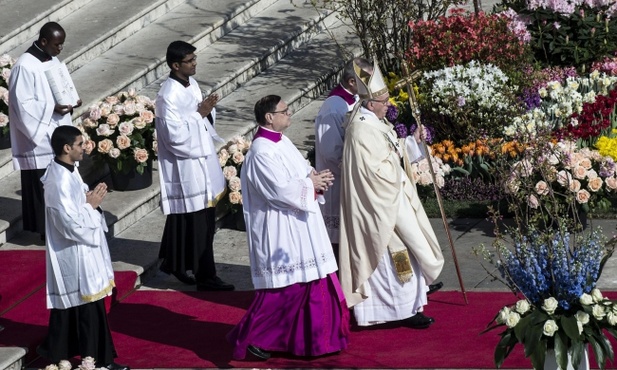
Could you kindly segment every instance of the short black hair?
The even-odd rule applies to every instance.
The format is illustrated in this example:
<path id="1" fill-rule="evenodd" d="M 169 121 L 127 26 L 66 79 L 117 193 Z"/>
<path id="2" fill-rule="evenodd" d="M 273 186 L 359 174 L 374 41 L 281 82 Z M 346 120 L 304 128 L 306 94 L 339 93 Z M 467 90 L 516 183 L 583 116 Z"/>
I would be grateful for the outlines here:
<path id="1" fill-rule="evenodd" d="M 61 32 L 59 33 L 65 34 L 65 32 L 63 28 L 59 23 L 55 22 L 46 22 L 41 28 L 39 32 L 39 41 L 43 39 L 50 40 L 54 37 L 56 32 Z"/>
<path id="2" fill-rule="evenodd" d="M 256 122 L 261 126 L 265 125 L 267 123 L 265 117 L 266 114 L 275 111 L 278 104 L 282 98 L 277 95 L 269 95 L 262 98 L 256 103 L 254 108 L 255 118 Z"/>
<path id="3" fill-rule="evenodd" d="M 182 61 L 187 55 L 192 53 L 197 49 L 192 45 L 183 41 L 174 41 L 169 44 L 166 54 L 166 59 L 167 65 L 171 68 L 173 63 L 178 63 Z"/>
<path id="4" fill-rule="evenodd" d="M 77 127 L 69 125 L 63 125 L 56 128 L 53 132 L 51 139 L 51 145 L 55 155 L 58 156 L 64 154 L 63 149 L 65 145 L 73 145 L 77 137 L 83 135 L 81 131 Z"/>

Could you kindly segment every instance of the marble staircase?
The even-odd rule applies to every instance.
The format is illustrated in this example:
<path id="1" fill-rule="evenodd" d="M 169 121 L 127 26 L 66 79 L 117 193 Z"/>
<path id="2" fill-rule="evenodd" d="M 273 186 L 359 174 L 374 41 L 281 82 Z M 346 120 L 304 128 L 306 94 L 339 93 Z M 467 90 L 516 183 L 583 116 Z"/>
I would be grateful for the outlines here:
<path id="1" fill-rule="evenodd" d="M 47 21 L 57 21 L 66 29 L 67 37 L 60 59 L 67 63 L 84 104 L 75 114 L 74 119 L 90 105 L 107 96 L 133 87 L 141 94 L 154 98 L 161 83 L 169 72 L 165 60 L 165 49 L 172 40 L 184 40 L 197 46 L 198 67 L 196 77 L 205 95 L 216 92 L 222 97 L 217 107 L 217 131 L 225 140 L 237 135 L 250 135 L 255 126 L 252 113 L 254 104 L 262 95 L 280 94 L 296 113 L 286 134 L 306 153 L 311 149 L 312 122 L 321 102 L 314 102 L 335 84 L 345 60 L 361 53 L 361 48 L 346 26 L 333 14 L 313 8 L 308 1 L 296 0 L 131 0 L 0 0 L 0 54 L 7 53 L 16 58 L 36 39 L 40 27 Z M 116 246 L 114 241 L 129 228 L 147 230 L 152 227 L 149 220 L 162 217 L 158 208 L 160 194 L 156 164 L 153 173 L 153 185 L 146 189 L 127 192 L 111 192 L 104 203 L 114 264 L 143 273 L 156 264 L 155 252 L 149 264 L 142 266 L 123 264 L 121 253 L 115 252 L 126 245 L 126 238 Z M 0 250 L 44 248 L 37 235 L 21 231 L 21 213 L 19 172 L 12 169 L 10 149 L 0 150 Z M 18 361 L 8 360 L 21 356 L 8 354 L 9 348 L 0 348 L 0 370 L 19 366 Z M 79 170 L 86 179 L 96 180 L 86 160 Z"/>

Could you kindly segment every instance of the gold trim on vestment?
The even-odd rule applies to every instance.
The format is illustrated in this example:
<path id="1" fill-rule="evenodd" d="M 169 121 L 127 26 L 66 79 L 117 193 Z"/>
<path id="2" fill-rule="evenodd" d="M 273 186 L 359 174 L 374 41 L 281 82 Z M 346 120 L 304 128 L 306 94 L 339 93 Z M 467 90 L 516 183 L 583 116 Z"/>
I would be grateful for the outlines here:
<path id="1" fill-rule="evenodd" d="M 110 294 L 115 286 L 115 280 L 111 279 L 108 286 L 98 293 L 91 295 L 83 295 L 82 294 L 81 299 L 86 302 L 92 302 L 97 301 L 105 297 Z"/>
<path id="2" fill-rule="evenodd" d="M 401 282 L 404 283 L 411 281 L 413 275 L 413 271 L 410 260 L 409 254 L 407 249 L 397 251 L 390 251 L 394 264 L 395 269 L 398 277 Z"/>
<path id="3" fill-rule="evenodd" d="M 215 207 L 220 200 L 227 194 L 227 186 L 225 190 L 224 190 L 219 194 L 212 200 L 207 203 L 207 208 L 214 207 Z"/>

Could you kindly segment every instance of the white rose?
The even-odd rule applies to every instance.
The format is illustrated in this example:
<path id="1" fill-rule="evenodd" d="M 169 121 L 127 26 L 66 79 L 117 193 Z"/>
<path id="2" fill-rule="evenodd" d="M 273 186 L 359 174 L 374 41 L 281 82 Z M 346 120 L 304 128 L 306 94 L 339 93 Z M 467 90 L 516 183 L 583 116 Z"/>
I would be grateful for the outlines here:
<path id="1" fill-rule="evenodd" d="M 120 133 L 124 135 L 129 136 L 133 133 L 134 127 L 132 123 L 130 122 L 123 122 L 118 125 L 118 129 Z"/>
<path id="2" fill-rule="evenodd" d="M 10 77 L 11 71 L 9 68 L 2 68 L 1 75 L 4 80 L 8 82 Z"/>
<path id="3" fill-rule="evenodd" d="M 616 326 L 617 324 L 617 315 L 615 312 L 611 311 L 609 311 L 607 315 L 607 319 L 608 323 L 612 326 Z"/>
<path id="4" fill-rule="evenodd" d="M 575 315 L 577 321 L 584 325 L 588 324 L 590 319 L 589 314 L 588 314 L 585 312 L 579 310 Z"/>
<path id="5" fill-rule="evenodd" d="M 228 183 L 229 189 L 233 192 L 237 192 L 241 191 L 241 181 L 239 177 L 233 177 L 231 178 L 230 178 Z"/>
<path id="6" fill-rule="evenodd" d="M 510 328 L 512 328 L 516 326 L 520 320 L 520 315 L 516 312 L 510 312 L 510 313 L 507 318 L 505 324 Z"/>
<path id="7" fill-rule="evenodd" d="M 598 320 L 602 320 L 606 315 L 606 312 L 603 306 L 595 304 L 592 308 L 592 313 L 594 317 Z"/>
<path id="8" fill-rule="evenodd" d="M 555 298 L 551 297 L 545 299 L 543 305 L 542 304 L 542 309 L 549 314 L 553 314 L 557 308 L 558 306 L 558 302 Z"/>
<path id="9" fill-rule="evenodd" d="M 95 359 L 89 356 L 86 356 L 88 357 L 82 359 L 82 362 L 80 366 L 80 369 L 87 370 L 95 370 L 96 368 L 95 363 Z"/>
<path id="10" fill-rule="evenodd" d="M 535 209 L 537 209 L 539 206 L 539 201 L 535 195 L 531 194 L 530 193 L 527 200 L 530 207 L 530 208 Z"/>
<path id="11" fill-rule="evenodd" d="M 65 360 L 61 360 L 58 364 L 58 366 L 59 370 L 70 370 L 72 369 L 72 365 L 69 361 Z"/>
<path id="12" fill-rule="evenodd" d="M 9 121 L 9 117 L 5 114 L 0 112 L 0 127 L 4 127 L 8 125 Z"/>
<path id="13" fill-rule="evenodd" d="M 577 327 L 579 335 L 583 333 L 584 330 L 583 325 L 580 321 L 577 321 Z"/>
<path id="14" fill-rule="evenodd" d="M 496 322 L 499 324 L 505 324 L 508 317 L 511 311 L 510 310 L 508 307 L 503 307 L 505 308 L 502 308 L 496 318 Z"/>
<path id="15" fill-rule="evenodd" d="M 12 57 L 7 54 L 4 54 L 0 56 L 0 67 L 5 67 L 12 63 Z"/>
<path id="16" fill-rule="evenodd" d="M 524 314 L 529 311 L 531 307 L 530 306 L 529 302 L 525 299 L 524 299 L 517 301 L 515 310 L 520 314 Z"/>
<path id="17" fill-rule="evenodd" d="M 597 303 L 603 301 L 604 299 L 604 298 L 601 292 L 598 288 L 594 288 L 591 292 L 591 296 L 593 299 L 593 301 Z"/>
<path id="18" fill-rule="evenodd" d="M 554 334 L 558 331 L 559 327 L 558 326 L 554 320 L 547 320 L 544 325 L 543 328 L 543 334 L 550 337 L 554 336 Z"/>
<path id="19" fill-rule="evenodd" d="M 47 365 L 44 370 L 58 370 L 58 366 L 57 366 L 54 364 L 49 364 L 51 365 Z"/>
<path id="20" fill-rule="evenodd" d="M 237 176 L 237 169 L 233 166 L 227 166 L 223 168 L 223 172 L 225 179 L 229 181 L 232 178 Z"/>
<path id="21" fill-rule="evenodd" d="M 107 137 L 113 134 L 115 130 L 111 130 L 110 126 L 107 124 L 100 124 L 96 131 L 99 136 L 103 136 Z"/>
<path id="22" fill-rule="evenodd" d="M 586 293 L 584 293 L 580 298 L 579 300 L 581 304 L 585 305 L 589 305 L 593 304 L 593 300 L 592 296 Z"/>

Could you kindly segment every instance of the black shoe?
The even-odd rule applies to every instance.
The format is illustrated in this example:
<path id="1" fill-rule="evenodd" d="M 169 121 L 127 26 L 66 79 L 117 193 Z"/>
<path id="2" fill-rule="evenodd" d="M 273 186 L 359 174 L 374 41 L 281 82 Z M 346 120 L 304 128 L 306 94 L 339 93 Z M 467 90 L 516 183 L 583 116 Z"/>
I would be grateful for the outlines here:
<path id="1" fill-rule="evenodd" d="M 424 329 L 428 328 L 431 324 L 435 322 L 433 318 L 426 316 L 420 311 L 413 316 L 404 320 L 403 321 L 404 325 L 416 329 Z"/>
<path id="2" fill-rule="evenodd" d="M 427 295 L 429 295 L 439 290 L 443 287 L 443 282 L 439 282 L 434 284 L 429 285 L 429 289 L 427 293 Z"/>
<path id="3" fill-rule="evenodd" d="M 105 366 L 106 369 L 111 370 L 130 370 L 130 367 L 126 365 L 123 365 L 112 362 L 112 363 Z"/>
<path id="4" fill-rule="evenodd" d="M 178 280 L 187 285 L 196 285 L 196 279 L 194 275 L 190 275 L 185 272 L 184 273 L 180 272 L 172 272 L 172 275 L 176 277 Z"/>
<path id="5" fill-rule="evenodd" d="M 262 360 L 267 360 L 271 357 L 270 353 L 252 345 L 249 345 L 247 348 L 248 352 Z"/>
<path id="6" fill-rule="evenodd" d="M 202 282 L 197 283 L 197 291 L 231 291 L 235 290 L 235 286 L 231 284 L 227 283 L 222 280 L 217 276 L 216 277 L 208 279 Z"/>

